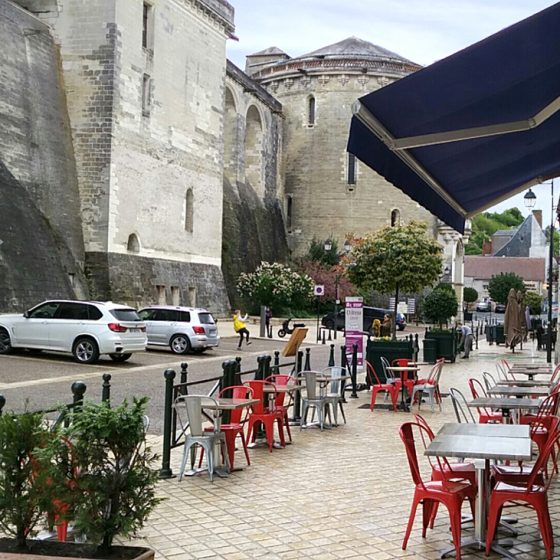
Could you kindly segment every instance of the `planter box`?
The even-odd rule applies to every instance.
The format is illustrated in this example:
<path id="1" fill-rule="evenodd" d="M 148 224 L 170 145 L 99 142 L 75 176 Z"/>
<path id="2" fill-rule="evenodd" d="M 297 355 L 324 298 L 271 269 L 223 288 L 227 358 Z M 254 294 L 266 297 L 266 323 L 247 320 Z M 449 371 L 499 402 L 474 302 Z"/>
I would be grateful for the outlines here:
<path id="1" fill-rule="evenodd" d="M 155 552 L 150 549 L 142 547 L 124 546 L 113 546 L 111 555 L 95 555 L 95 547 L 90 544 L 81 544 L 68 542 L 50 541 L 28 541 L 30 549 L 29 551 L 15 551 L 13 546 L 16 542 L 12 539 L 2 538 L 0 541 L 0 558 L 3 560 L 154 560 L 155 556 Z"/>
<path id="2" fill-rule="evenodd" d="M 455 362 L 456 356 L 458 351 L 457 348 L 458 346 L 457 333 L 453 331 L 449 332 L 434 332 L 428 330 L 425 335 L 425 339 L 431 339 L 436 341 L 436 358 L 443 358 L 448 361 Z"/>
<path id="3" fill-rule="evenodd" d="M 401 358 L 413 359 L 413 345 L 410 340 L 382 341 L 374 341 L 368 340 L 366 350 L 366 358 L 373 367 L 382 384 L 386 381 L 380 358 L 383 356 L 391 363 L 394 359 Z M 367 380 L 368 387 L 370 385 L 369 380 Z"/>

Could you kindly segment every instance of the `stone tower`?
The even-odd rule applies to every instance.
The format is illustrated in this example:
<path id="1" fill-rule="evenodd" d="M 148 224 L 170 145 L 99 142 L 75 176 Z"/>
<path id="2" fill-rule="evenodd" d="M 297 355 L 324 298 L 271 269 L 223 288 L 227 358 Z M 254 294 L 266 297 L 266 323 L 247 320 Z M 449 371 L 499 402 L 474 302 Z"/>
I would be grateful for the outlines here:
<path id="1" fill-rule="evenodd" d="M 346 152 L 346 148 L 352 105 L 357 98 L 418 70 L 420 66 L 370 42 L 352 37 L 296 58 L 291 58 L 278 48 L 272 47 L 247 57 L 246 72 L 278 99 L 282 103 L 284 117 L 283 138 L 283 169 L 285 180 L 284 208 L 288 241 L 293 254 L 300 255 L 306 252 L 312 239 L 323 240 L 332 236 L 341 248 L 349 232 L 360 235 L 383 226 L 416 219 L 428 221 L 436 236 L 434 216 Z"/>

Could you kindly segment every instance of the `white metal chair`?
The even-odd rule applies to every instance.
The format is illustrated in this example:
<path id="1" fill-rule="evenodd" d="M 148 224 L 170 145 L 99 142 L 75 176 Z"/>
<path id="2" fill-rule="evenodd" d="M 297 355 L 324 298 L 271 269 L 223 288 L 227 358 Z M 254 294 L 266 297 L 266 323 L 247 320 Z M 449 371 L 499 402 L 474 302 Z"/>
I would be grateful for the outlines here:
<path id="1" fill-rule="evenodd" d="M 334 419 L 334 425 L 338 427 L 338 410 L 340 407 L 340 410 L 345 424 L 346 423 L 346 419 L 343 407 L 345 400 L 344 395 L 346 380 L 339 378 L 347 376 L 347 372 L 346 368 L 339 366 L 328 366 L 322 370 L 322 374 L 331 376 L 331 381 L 327 389 L 325 397 L 332 408 Z"/>
<path id="2" fill-rule="evenodd" d="M 301 374 L 305 380 L 305 394 L 302 398 L 302 408 L 300 428 L 307 427 L 307 416 L 310 408 L 317 412 L 320 429 L 323 430 L 325 421 L 325 413 L 328 415 L 330 424 L 332 421 L 329 405 L 329 401 L 323 391 L 325 384 L 318 382 L 317 377 L 321 374 L 315 371 L 303 371 Z"/>
<path id="3" fill-rule="evenodd" d="M 230 467 L 226 445 L 225 433 L 220 430 L 221 411 L 215 398 L 195 395 L 181 395 L 176 399 L 174 404 L 182 431 L 185 432 L 185 442 L 179 476 L 181 482 L 186 466 L 188 454 L 190 450 L 191 471 L 193 471 L 196 458 L 196 447 L 201 446 L 206 453 L 209 478 L 212 482 L 215 469 L 215 448 L 219 444 L 228 472 Z M 203 408 L 207 408 L 213 427 L 213 431 L 203 430 Z M 186 418 L 182 417 L 181 410 L 186 414 Z M 188 427 L 189 433 L 186 433 Z"/>
<path id="4" fill-rule="evenodd" d="M 414 385 L 411 397 L 411 406 L 414 402 L 416 393 L 420 393 L 418 396 L 418 410 L 420 410 L 423 394 L 427 394 L 430 400 L 431 410 L 434 411 L 434 403 L 437 402 L 441 412 L 442 408 L 442 400 L 439 386 L 439 382 L 443 366 L 443 360 L 439 359 L 433 366 L 428 377 L 425 381 L 419 380 L 419 382 Z"/>
<path id="5" fill-rule="evenodd" d="M 482 375 L 483 375 L 483 380 L 487 391 L 489 390 L 496 385 L 497 385 L 497 382 L 494 376 L 489 372 L 484 371 Z"/>

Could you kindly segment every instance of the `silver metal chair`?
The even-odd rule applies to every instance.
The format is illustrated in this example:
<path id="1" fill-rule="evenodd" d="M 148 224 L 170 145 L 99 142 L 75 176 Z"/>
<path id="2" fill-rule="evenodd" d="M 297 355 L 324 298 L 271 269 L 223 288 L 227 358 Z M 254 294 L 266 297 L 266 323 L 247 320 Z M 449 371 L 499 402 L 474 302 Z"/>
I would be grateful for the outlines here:
<path id="1" fill-rule="evenodd" d="M 213 476 L 215 469 L 215 449 L 218 444 L 228 471 L 230 468 L 228 455 L 226 446 L 225 433 L 220 430 L 221 411 L 215 398 L 195 395 L 181 395 L 176 399 L 174 404 L 182 431 L 185 433 L 185 442 L 179 476 L 181 482 L 186 466 L 188 454 L 190 450 L 191 471 L 193 471 L 196 458 L 196 447 L 200 446 L 204 449 L 207 459 L 207 468 L 210 481 L 213 481 Z M 206 407 L 207 412 L 206 416 L 213 422 L 213 431 L 203 429 L 203 411 Z M 181 410 L 186 414 L 186 418 L 181 415 Z"/>
<path id="2" fill-rule="evenodd" d="M 420 392 L 418 403 L 418 409 L 419 411 L 424 393 L 428 395 L 430 399 L 431 410 L 433 411 L 435 401 L 437 400 L 441 412 L 442 409 L 442 400 L 439 385 L 440 378 L 443 367 L 443 361 L 439 359 L 432 368 L 428 377 L 424 383 L 418 383 L 414 385 L 411 397 L 411 407 L 414 402 L 416 393 Z"/>
<path id="3" fill-rule="evenodd" d="M 467 401 L 463 393 L 459 390 L 455 388 L 450 388 L 449 392 L 457 420 L 460 423 L 477 423 L 472 411 L 467 405 Z"/>
<path id="4" fill-rule="evenodd" d="M 497 382 L 494 376 L 489 372 L 484 371 L 482 375 L 483 375 L 483 380 L 487 391 L 492 387 L 494 387 L 497 383 Z"/>
<path id="5" fill-rule="evenodd" d="M 343 403 L 345 402 L 345 388 L 346 380 L 339 378 L 347 376 L 347 372 L 346 368 L 339 366 L 328 366 L 322 370 L 322 374 L 331 376 L 331 381 L 327 389 L 327 392 L 325 396 L 333 411 L 334 421 L 334 425 L 338 427 L 338 409 L 340 409 L 345 425 L 346 423 L 346 419 L 343 407 Z"/>
<path id="6" fill-rule="evenodd" d="M 326 396 L 323 392 L 324 385 L 318 382 L 317 378 L 321 373 L 314 371 L 304 371 L 300 373 L 305 380 L 305 396 L 302 396 L 302 409 L 300 429 L 307 427 L 307 416 L 310 408 L 317 412 L 320 429 L 323 430 L 325 421 L 325 411 L 329 418 L 329 421 L 332 425 L 332 420 L 329 406 L 329 402 Z"/>

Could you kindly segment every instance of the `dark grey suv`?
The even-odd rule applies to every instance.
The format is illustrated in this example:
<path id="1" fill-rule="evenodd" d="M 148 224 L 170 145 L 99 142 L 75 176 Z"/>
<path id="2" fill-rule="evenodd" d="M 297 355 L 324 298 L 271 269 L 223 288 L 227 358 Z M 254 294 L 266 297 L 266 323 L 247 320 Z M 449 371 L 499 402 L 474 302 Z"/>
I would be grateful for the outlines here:
<path id="1" fill-rule="evenodd" d="M 205 309 L 174 306 L 150 306 L 139 311 L 140 318 L 145 322 L 148 346 L 168 346 L 175 354 L 184 354 L 188 352 L 201 353 L 208 349 L 219 345 L 219 339 L 217 326 L 211 313 Z"/>

